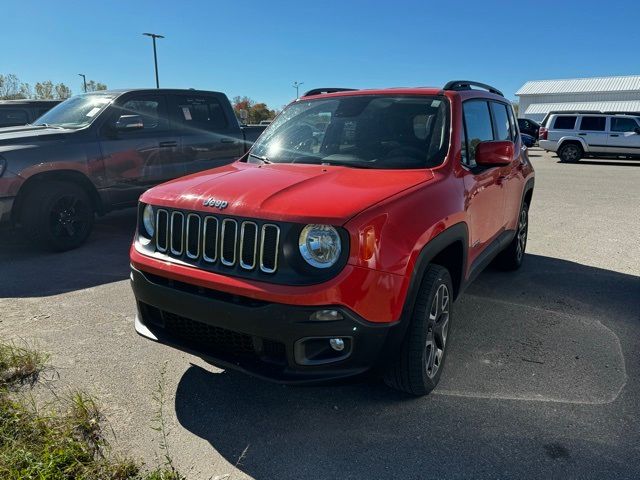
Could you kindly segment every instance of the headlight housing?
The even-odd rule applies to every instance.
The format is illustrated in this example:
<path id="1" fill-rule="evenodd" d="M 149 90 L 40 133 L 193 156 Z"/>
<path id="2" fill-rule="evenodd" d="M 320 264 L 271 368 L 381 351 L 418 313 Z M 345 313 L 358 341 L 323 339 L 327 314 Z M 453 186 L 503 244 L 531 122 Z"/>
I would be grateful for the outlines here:
<path id="1" fill-rule="evenodd" d="M 153 207 L 150 205 L 145 205 L 143 212 L 143 226 L 146 234 L 149 238 L 153 238 L 155 231 L 155 213 Z"/>
<path id="2" fill-rule="evenodd" d="M 302 256 L 305 261 L 312 266 L 318 268 L 328 268 L 334 265 L 340 257 L 341 251 L 341 240 L 337 230 L 333 227 L 329 225 L 311 224 L 304 227 L 299 236 L 299 249 Z"/>

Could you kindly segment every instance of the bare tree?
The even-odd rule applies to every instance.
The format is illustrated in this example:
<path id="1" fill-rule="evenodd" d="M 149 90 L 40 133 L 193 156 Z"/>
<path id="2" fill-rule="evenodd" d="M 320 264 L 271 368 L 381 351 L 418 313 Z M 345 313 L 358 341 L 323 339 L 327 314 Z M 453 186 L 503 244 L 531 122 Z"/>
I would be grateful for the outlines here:
<path id="1" fill-rule="evenodd" d="M 68 98 L 71 97 L 72 93 L 71 89 L 63 83 L 58 83 L 60 84 L 55 85 L 55 94 L 57 99 L 63 100 Z"/>
<path id="2" fill-rule="evenodd" d="M 35 99 L 54 99 L 54 85 L 52 81 L 48 80 L 43 82 L 37 82 L 35 85 Z"/>
<path id="3" fill-rule="evenodd" d="M 95 80 L 88 80 L 86 86 L 86 91 L 89 92 L 104 90 L 107 90 L 107 85 L 103 83 L 94 81 Z"/>
<path id="4" fill-rule="evenodd" d="M 0 99 L 15 99 L 26 98 L 21 95 L 21 87 L 20 82 L 18 78 L 15 74 L 9 74 L 5 75 L 0 75 Z"/>

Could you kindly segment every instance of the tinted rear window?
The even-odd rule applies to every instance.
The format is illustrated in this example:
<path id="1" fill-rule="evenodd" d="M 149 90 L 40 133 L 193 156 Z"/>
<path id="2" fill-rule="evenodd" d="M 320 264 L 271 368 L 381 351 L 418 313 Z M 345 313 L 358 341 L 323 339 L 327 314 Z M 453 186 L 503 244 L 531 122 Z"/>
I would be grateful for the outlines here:
<path id="1" fill-rule="evenodd" d="M 581 121 L 581 125 L 580 130 L 600 131 L 605 131 L 606 117 L 583 117 Z"/>
<path id="2" fill-rule="evenodd" d="M 555 129 L 564 129 L 569 130 L 574 129 L 577 117 L 573 116 L 558 116 L 555 121 L 554 126 Z"/>
<path id="3" fill-rule="evenodd" d="M 7 126 L 22 125 L 28 123 L 29 119 L 26 111 L 18 109 L 0 109 L 0 126 Z"/>

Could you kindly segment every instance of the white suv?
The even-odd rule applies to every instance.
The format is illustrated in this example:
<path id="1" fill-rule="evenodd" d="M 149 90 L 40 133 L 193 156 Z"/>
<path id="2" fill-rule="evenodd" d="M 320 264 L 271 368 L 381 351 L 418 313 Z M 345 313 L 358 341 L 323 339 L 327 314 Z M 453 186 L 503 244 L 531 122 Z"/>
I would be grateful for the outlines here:
<path id="1" fill-rule="evenodd" d="M 539 146 L 548 151 L 557 152 L 562 162 L 576 162 L 583 157 L 615 157 L 640 158 L 640 116 L 623 114 L 569 113 L 552 113 L 545 119 L 539 133 Z"/>

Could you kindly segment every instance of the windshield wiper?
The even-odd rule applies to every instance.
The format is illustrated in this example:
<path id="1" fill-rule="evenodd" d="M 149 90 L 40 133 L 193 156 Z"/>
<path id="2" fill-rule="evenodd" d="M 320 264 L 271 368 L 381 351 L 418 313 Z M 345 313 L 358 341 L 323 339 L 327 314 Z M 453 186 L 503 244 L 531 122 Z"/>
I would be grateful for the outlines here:
<path id="1" fill-rule="evenodd" d="M 251 153 L 249 153 L 249 156 L 255 158 L 262 161 L 265 164 L 271 164 L 274 163 L 270 161 L 266 156 L 262 156 Z"/>
<path id="2" fill-rule="evenodd" d="M 32 126 L 42 126 L 46 128 L 64 129 L 64 128 L 58 125 L 54 125 L 46 123 L 38 123 L 40 124 L 35 124 Z"/>

